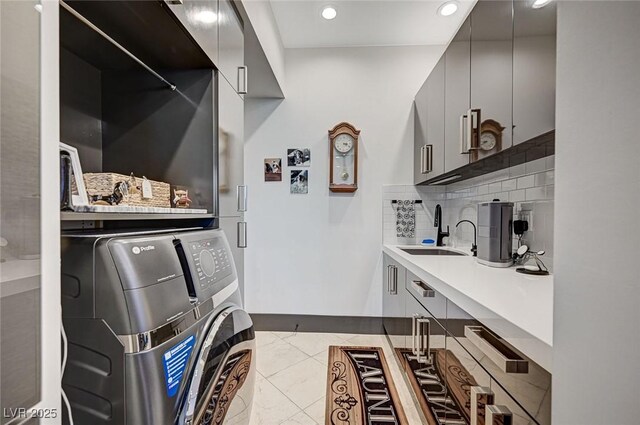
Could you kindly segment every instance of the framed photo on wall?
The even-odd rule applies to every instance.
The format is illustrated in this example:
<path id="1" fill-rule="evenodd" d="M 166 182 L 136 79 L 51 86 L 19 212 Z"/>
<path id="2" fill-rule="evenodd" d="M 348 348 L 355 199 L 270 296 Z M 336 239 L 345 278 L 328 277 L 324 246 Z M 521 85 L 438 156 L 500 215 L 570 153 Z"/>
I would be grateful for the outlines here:
<path id="1" fill-rule="evenodd" d="M 264 182 L 278 182 L 282 181 L 282 158 L 264 158 Z"/>

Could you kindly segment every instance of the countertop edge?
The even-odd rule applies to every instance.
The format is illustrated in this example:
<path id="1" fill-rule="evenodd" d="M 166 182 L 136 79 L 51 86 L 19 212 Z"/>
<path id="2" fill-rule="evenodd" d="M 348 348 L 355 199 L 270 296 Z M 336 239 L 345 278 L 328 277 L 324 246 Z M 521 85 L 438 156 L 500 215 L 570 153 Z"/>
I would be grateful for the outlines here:
<path id="1" fill-rule="evenodd" d="M 546 337 L 538 335 L 510 318 L 498 313 L 489 306 L 483 304 L 450 283 L 443 280 L 399 253 L 397 245 L 384 244 L 382 251 L 410 271 L 422 279 L 426 280 L 440 293 L 465 310 L 476 310 L 467 312 L 480 319 L 489 315 L 494 315 L 515 329 L 502 332 L 499 326 L 496 330 L 496 323 L 484 323 L 516 348 L 546 369 L 551 372 L 552 354 L 552 335 Z M 514 332 L 527 334 L 515 338 L 508 336 Z M 476 314 L 480 311 L 488 314 Z"/>

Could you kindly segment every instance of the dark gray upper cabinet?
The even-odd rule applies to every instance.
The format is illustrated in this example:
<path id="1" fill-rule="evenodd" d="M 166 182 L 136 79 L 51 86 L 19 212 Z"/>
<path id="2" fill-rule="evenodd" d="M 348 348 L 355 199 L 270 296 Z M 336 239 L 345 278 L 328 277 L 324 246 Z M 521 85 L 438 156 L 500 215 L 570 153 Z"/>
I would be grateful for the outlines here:
<path id="1" fill-rule="evenodd" d="M 193 38 L 209 57 L 213 63 L 218 63 L 218 0 L 184 0 L 182 4 L 167 2 L 167 5 Z"/>
<path id="2" fill-rule="evenodd" d="M 471 118 L 474 124 L 467 128 L 473 128 L 471 143 L 474 148 L 471 152 L 471 162 L 478 160 L 512 146 L 512 91 L 513 69 L 513 6 L 511 1 L 480 0 L 473 9 L 471 17 Z"/>
<path id="3" fill-rule="evenodd" d="M 468 17 L 446 50 L 445 105 L 445 171 L 449 171 L 468 164 L 470 154 L 462 152 L 467 150 L 461 147 L 461 140 L 464 136 L 463 121 L 470 107 L 471 55 L 471 21 Z"/>
<path id="4" fill-rule="evenodd" d="M 522 0 L 514 0 L 513 88 L 513 144 L 518 144 L 555 129 L 555 75 L 556 53 L 556 3 L 552 2 L 541 8 L 533 9 L 530 1 Z"/>
<path id="5" fill-rule="evenodd" d="M 231 0 L 219 0 L 219 7 L 218 21 L 219 29 L 219 59 L 217 66 L 223 75 L 239 94 L 246 94 L 247 90 L 247 80 L 248 76 L 244 58 L 244 39 L 243 24 Z"/>
<path id="6" fill-rule="evenodd" d="M 443 173 L 445 153 L 444 148 L 444 135 L 445 57 L 443 56 L 434 68 L 415 98 L 414 107 L 414 184 L 419 184 Z"/>

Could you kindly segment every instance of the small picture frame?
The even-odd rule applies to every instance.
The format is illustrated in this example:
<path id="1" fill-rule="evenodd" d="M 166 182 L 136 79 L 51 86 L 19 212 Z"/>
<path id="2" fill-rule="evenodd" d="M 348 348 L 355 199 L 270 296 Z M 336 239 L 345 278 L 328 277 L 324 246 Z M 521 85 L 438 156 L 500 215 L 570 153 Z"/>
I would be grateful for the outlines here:
<path id="1" fill-rule="evenodd" d="M 310 167 L 311 156 L 309 148 L 291 148 L 287 150 L 287 165 L 290 167 Z"/>
<path id="2" fill-rule="evenodd" d="M 72 202 L 73 206 L 85 206 L 90 204 L 84 182 L 82 169 L 78 152 L 76 148 L 67 144 L 60 142 L 59 147 L 60 152 L 67 152 L 71 158 L 71 163 L 73 178 L 75 182 L 78 194 L 72 194 Z"/>
<path id="3" fill-rule="evenodd" d="M 282 181 L 282 158 L 264 158 L 264 182 L 278 182 Z"/>
<path id="4" fill-rule="evenodd" d="M 309 170 L 290 170 L 290 194 L 308 194 L 308 184 Z"/>

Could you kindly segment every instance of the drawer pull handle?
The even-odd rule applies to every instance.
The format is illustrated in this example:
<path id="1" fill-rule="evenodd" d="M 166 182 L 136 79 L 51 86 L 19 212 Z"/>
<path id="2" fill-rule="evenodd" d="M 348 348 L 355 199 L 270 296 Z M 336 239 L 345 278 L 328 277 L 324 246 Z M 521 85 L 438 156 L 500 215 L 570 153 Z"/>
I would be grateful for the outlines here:
<path id="1" fill-rule="evenodd" d="M 389 294 L 393 295 L 397 295 L 397 281 L 398 271 L 397 266 L 393 265 L 389 265 L 387 268 L 387 290 Z"/>
<path id="2" fill-rule="evenodd" d="M 471 425 L 480 425 L 479 419 L 480 417 L 480 413 L 485 411 L 485 406 L 494 404 L 494 394 L 489 387 L 476 386 L 472 386 L 470 389 L 470 396 L 471 408 L 470 415 Z"/>
<path id="3" fill-rule="evenodd" d="M 513 425 L 513 415 L 509 408 L 505 406 L 501 405 L 487 405 L 485 409 L 485 425 Z"/>
<path id="4" fill-rule="evenodd" d="M 435 297 L 435 291 L 423 282 L 419 280 L 413 280 L 411 284 L 415 291 L 422 297 L 428 298 L 432 298 Z"/>
<path id="5" fill-rule="evenodd" d="M 482 326 L 464 326 L 464 336 L 471 342 L 500 368 L 504 373 L 528 373 L 528 361 L 519 355 L 503 340 Z"/>
<path id="6" fill-rule="evenodd" d="M 412 352 L 416 357 L 418 363 L 431 363 L 430 346 L 430 320 L 425 317 L 418 314 L 412 315 Z"/>

